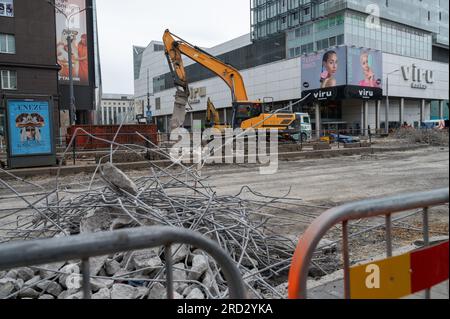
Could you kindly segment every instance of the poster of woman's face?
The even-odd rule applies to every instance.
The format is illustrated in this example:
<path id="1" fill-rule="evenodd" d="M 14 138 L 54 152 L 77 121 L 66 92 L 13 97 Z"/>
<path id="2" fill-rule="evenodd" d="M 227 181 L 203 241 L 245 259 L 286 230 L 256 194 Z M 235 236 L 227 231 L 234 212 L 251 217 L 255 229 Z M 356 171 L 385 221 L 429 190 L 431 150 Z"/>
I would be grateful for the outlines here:
<path id="1" fill-rule="evenodd" d="M 338 47 L 322 52 L 302 57 L 302 87 L 304 91 L 309 90 L 314 90 L 322 88 L 329 88 L 344 85 L 346 84 L 346 47 Z"/>
<path id="2" fill-rule="evenodd" d="M 382 86 L 383 67 L 382 66 L 382 52 L 363 48 L 348 48 L 348 85 L 376 88 L 381 88 Z"/>

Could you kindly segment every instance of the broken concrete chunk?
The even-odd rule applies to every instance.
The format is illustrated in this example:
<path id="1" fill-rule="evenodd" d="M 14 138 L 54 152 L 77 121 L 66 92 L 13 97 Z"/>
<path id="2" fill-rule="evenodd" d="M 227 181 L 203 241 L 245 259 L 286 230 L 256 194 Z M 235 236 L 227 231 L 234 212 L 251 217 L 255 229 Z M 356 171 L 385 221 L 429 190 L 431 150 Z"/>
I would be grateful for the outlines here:
<path id="1" fill-rule="evenodd" d="M 36 287 L 43 291 L 56 297 L 60 295 L 62 291 L 62 287 L 57 283 L 53 281 L 47 280 L 37 284 Z"/>
<path id="2" fill-rule="evenodd" d="M 106 288 L 108 289 L 112 287 L 114 283 L 114 280 L 104 279 L 95 278 L 91 278 L 90 281 L 91 286 L 91 290 L 94 292 L 100 291 L 102 289 Z"/>
<path id="3" fill-rule="evenodd" d="M 136 299 L 140 299 L 145 298 L 149 290 L 147 289 L 149 288 L 143 287 L 137 287 L 137 294 Z"/>
<path id="4" fill-rule="evenodd" d="M 110 230 L 112 231 L 120 229 L 128 228 L 132 226 L 133 221 L 131 218 L 123 217 L 122 217 L 114 219 L 111 223 Z"/>
<path id="5" fill-rule="evenodd" d="M 111 294 L 110 290 L 106 288 L 101 288 L 97 293 L 92 295 L 92 299 L 98 299 L 102 300 L 111 299 Z"/>
<path id="6" fill-rule="evenodd" d="M 8 271 L 5 277 L 6 278 L 15 279 L 13 280 L 17 279 L 18 273 L 18 271 L 14 269 L 9 271 Z"/>
<path id="7" fill-rule="evenodd" d="M 138 188 L 134 182 L 122 171 L 112 164 L 111 163 L 107 163 L 102 166 L 102 174 L 103 178 L 111 184 L 119 189 L 121 189 L 134 196 L 138 194 Z"/>
<path id="8" fill-rule="evenodd" d="M 57 271 L 58 271 L 67 263 L 65 262 L 58 262 L 56 263 L 48 264 L 39 266 L 39 268 L 43 268 L 39 271 L 41 277 L 44 278 L 49 278 L 49 277 L 57 275 L 58 274 L 54 272 Z"/>
<path id="9" fill-rule="evenodd" d="M 181 263 L 180 263 L 173 265 L 173 280 L 176 281 L 186 281 L 187 279 L 187 275 L 185 265 Z M 175 282 L 174 284 L 174 288 L 177 292 L 182 293 L 187 286 L 188 286 L 187 283 L 183 282 Z"/>
<path id="10" fill-rule="evenodd" d="M 77 292 L 77 293 L 70 295 L 63 299 L 72 300 L 81 300 L 85 297 L 84 296 L 83 292 Z"/>
<path id="11" fill-rule="evenodd" d="M 205 299 L 205 297 L 201 290 L 198 288 L 194 288 L 189 294 L 186 298 L 187 299 L 191 299 L 189 300 L 196 299 Z"/>
<path id="12" fill-rule="evenodd" d="M 78 265 L 74 264 L 69 264 L 65 266 L 60 270 L 63 274 L 59 278 L 59 284 L 64 288 L 74 289 L 78 289 L 82 286 L 81 285 L 82 278 L 80 274 L 80 269 Z"/>
<path id="13" fill-rule="evenodd" d="M 177 263 L 185 260 L 188 255 L 190 252 L 190 251 L 187 245 L 180 244 L 176 244 L 172 246 L 171 249 L 173 255 L 172 257 L 173 263 Z"/>
<path id="14" fill-rule="evenodd" d="M 105 263 L 108 258 L 108 256 L 99 256 L 101 257 L 97 257 L 91 258 L 89 259 L 90 267 L 90 276 L 94 276 L 98 275 L 100 271 L 105 264 Z"/>
<path id="15" fill-rule="evenodd" d="M 208 288 L 209 291 L 213 291 L 215 280 L 214 282 L 214 277 L 212 273 L 208 270 L 205 274 L 203 279 L 202 282 L 203 285 Z"/>
<path id="16" fill-rule="evenodd" d="M 115 260 L 107 260 L 105 264 L 105 266 L 106 274 L 109 276 L 113 276 L 121 269 L 120 267 L 120 263 Z"/>
<path id="17" fill-rule="evenodd" d="M 2 278 L 4 279 L 0 279 L 0 299 L 3 299 L 10 295 L 14 290 L 15 288 L 15 280 L 11 278 Z"/>
<path id="18" fill-rule="evenodd" d="M 110 213 L 102 209 L 98 209 L 90 212 L 80 220 L 80 233 L 93 233 L 105 231 L 109 231 L 113 218 Z"/>
<path id="19" fill-rule="evenodd" d="M 155 283 L 151 289 L 149 293 L 148 299 L 157 300 L 167 299 L 167 289 L 160 283 Z"/>
<path id="20" fill-rule="evenodd" d="M 33 278 L 35 273 L 34 272 L 33 270 L 27 267 L 22 267 L 24 268 L 20 268 L 16 269 L 17 273 L 17 278 L 19 278 L 23 280 L 24 282 L 29 280 Z"/>
<path id="21" fill-rule="evenodd" d="M 38 298 L 40 294 L 40 293 L 35 290 L 31 288 L 25 288 L 20 291 L 18 295 L 20 299 L 21 298 Z"/>
<path id="22" fill-rule="evenodd" d="M 38 276 L 35 276 L 31 279 L 25 282 L 24 285 L 29 287 L 33 287 L 38 282 L 42 280 L 40 276 L 36 275 Z"/>
<path id="23" fill-rule="evenodd" d="M 163 264 L 159 256 L 159 249 L 148 249 L 140 251 L 136 251 L 131 258 L 131 265 L 134 270 L 138 270 L 146 268 L 146 270 L 142 273 L 147 274 L 152 272 L 157 269 L 162 268 Z"/>
<path id="24" fill-rule="evenodd" d="M 111 299 L 135 299 L 138 293 L 138 290 L 134 287 L 128 285 L 122 284 L 114 284 L 111 291 Z"/>
<path id="25" fill-rule="evenodd" d="M 54 296 L 47 294 L 45 294 L 43 295 L 37 299 L 48 300 L 54 300 L 55 298 Z"/>
<path id="26" fill-rule="evenodd" d="M 15 290 L 20 290 L 24 285 L 24 281 L 21 279 L 17 279 L 15 282 Z"/>
<path id="27" fill-rule="evenodd" d="M 205 256 L 201 255 L 195 255 L 193 259 L 192 264 L 191 272 L 189 272 L 188 279 L 191 280 L 198 280 L 205 272 L 208 268 L 208 260 Z"/>

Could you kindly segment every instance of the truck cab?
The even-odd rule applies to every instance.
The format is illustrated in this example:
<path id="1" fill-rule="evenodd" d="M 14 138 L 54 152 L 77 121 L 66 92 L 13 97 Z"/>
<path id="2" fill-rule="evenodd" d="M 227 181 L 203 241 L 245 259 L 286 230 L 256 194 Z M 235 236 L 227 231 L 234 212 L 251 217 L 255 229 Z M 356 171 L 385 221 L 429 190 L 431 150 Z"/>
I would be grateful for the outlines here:
<path id="1" fill-rule="evenodd" d="M 312 130 L 311 119 L 308 113 L 295 113 L 296 117 L 296 119 L 295 124 L 293 128 L 296 132 L 292 134 L 292 138 L 296 141 L 300 141 L 305 142 L 312 139 Z"/>

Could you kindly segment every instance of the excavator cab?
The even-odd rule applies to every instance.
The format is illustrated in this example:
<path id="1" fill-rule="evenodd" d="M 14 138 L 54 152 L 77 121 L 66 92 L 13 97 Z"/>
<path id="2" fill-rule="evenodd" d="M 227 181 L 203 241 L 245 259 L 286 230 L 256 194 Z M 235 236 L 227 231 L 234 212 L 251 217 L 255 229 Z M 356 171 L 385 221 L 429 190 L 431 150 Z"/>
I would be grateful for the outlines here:
<path id="1" fill-rule="evenodd" d="M 259 117 L 263 112 L 263 104 L 259 102 L 234 102 L 233 105 L 233 127 L 234 129 L 242 127 L 242 123 L 250 119 Z"/>

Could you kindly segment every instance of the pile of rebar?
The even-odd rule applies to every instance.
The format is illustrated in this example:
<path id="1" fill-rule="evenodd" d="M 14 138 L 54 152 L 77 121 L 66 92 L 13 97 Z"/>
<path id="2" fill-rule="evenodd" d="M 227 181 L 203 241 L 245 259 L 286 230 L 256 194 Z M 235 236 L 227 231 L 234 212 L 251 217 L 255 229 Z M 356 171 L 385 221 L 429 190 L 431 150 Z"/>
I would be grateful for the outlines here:
<path id="1" fill-rule="evenodd" d="M 112 165 L 99 162 L 96 172 L 87 181 L 63 185 L 57 176 L 53 190 L 46 190 L 40 185 L 11 176 L 20 183 L 35 187 L 36 191 L 31 194 L 23 194 L 7 180 L 0 180 L 1 187 L 11 192 L 12 196 L 2 196 L 3 200 L 12 199 L 14 204 L 21 200 L 25 205 L 4 206 L 0 219 L 0 243 L 19 240 L 28 240 L 58 236 L 67 236 L 90 232 L 107 231 L 124 228 L 154 225 L 162 225 L 185 228 L 196 231 L 215 241 L 233 258 L 241 272 L 252 297 L 259 298 L 269 297 L 286 298 L 284 294 L 275 288 L 274 278 L 287 273 L 296 244 L 295 239 L 274 234 L 269 225 L 282 225 L 283 216 L 278 217 L 272 213 L 277 204 L 287 203 L 300 206 L 302 200 L 285 197 L 272 197 L 254 192 L 247 186 L 243 187 L 240 193 L 232 196 L 217 194 L 214 190 L 194 167 L 188 167 L 176 161 L 169 167 L 159 167 L 149 161 L 150 169 L 142 172 L 142 176 L 134 180 L 130 179 Z M 208 290 L 201 281 L 206 274 L 197 280 L 205 296 L 211 298 L 222 298 L 226 296 L 227 289 L 218 266 L 214 260 L 209 261 L 213 283 Z M 158 271 L 144 281 L 149 291 L 154 284 L 162 279 L 163 271 Z M 123 267 L 120 277 L 123 280 L 131 260 L 125 254 L 117 258 Z M 306 225 L 317 215 L 296 213 L 297 220 L 292 219 L 291 223 L 299 222 L 301 217 Z M 183 260 L 187 269 L 192 266 L 192 246 Z M 171 158 L 155 145 L 152 150 Z M 112 143 L 115 147 L 128 149 L 126 145 L 119 145 Z M 128 281 L 139 280 L 132 276 L 126 276 Z M 133 269 L 132 274 L 140 274 L 140 269 Z M 112 172 L 107 173 L 106 167 L 113 168 Z"/>

